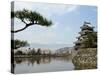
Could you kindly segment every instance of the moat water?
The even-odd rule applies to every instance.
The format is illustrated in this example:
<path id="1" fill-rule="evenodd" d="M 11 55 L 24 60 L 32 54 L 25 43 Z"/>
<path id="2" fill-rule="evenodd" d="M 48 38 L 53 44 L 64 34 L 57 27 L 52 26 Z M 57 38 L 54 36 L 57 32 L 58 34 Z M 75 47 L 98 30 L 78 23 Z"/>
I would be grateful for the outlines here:
<path id="1" fill-rule="evenodd" d="M 67 58 L 63 57 L 54 57 L 56 58 L 47 57 L 41 58 L 43 57 L 39 58 L 41 57 L 37 58 L 35 57 L 33 58 L 15 58 L 14 65 L 14 72 L 15 74 L 22 73 L 31 73 L 42 72 L 46 72 L 61 71 L 74 70 L 74 66 L 70 57 Z"/>

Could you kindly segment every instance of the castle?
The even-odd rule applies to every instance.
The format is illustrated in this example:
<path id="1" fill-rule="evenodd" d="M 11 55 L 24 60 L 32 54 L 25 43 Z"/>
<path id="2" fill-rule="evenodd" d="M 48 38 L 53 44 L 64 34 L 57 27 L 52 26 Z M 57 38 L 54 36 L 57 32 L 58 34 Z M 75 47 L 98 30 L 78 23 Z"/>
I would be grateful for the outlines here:
<path id="1" fill-rule="evenodd" d="M 80 36 L 76 37 L 77 39 L 77 41 L 73 43 L 75 43 L 75 47 L 74 45 L 75 50 L 79 49 L 80 48 L 85 48 L 85 44 L 82 42 L 86 41 L 83 39 L 87 37 L 85 36 L 89 33 L 94 33 L 94 28 L 91 24 L 90 22 L 84 22 L 83 26 L 80 27 L 81 29 L 80 33 L 79 31 Z"/>

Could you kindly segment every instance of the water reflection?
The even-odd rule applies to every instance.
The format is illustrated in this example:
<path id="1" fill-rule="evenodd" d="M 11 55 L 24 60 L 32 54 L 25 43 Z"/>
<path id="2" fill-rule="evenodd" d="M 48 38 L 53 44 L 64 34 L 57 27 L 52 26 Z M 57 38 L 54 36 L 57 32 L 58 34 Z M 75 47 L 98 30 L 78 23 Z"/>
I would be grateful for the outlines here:
<path id="1" fill-rule="evenodd" d="M 25 62 L 29 65 L 32 64 L 30 65 L 34 65 L 34 63 L 39 64 L 37 65 L 42 64 L 48 64 L 52 61 L 50 60 L 58 60 L 63 61 L 67 61 L 67 62 L 71 60 L 71 57 L 35 57 L 31 58 L 15 58 L 14 61 L 15 64 L 20 64 L 24 62 Z"/>
<path id="2" fill-rule="evenodd" d="M 56 71 L 60 71 L 75 70 L 89 69 L 93 69 L 95 67 L 91 67 L 88 63 L 86 66 L 78 64 L 80 66 L 77 66 L 77 64 L 73 64 L 72 62 L 72 58 L 69 56 L 67 57 L 39 57 L 25 58 L 14 58 L 14 63 L 12 63 L 12 69 L 13 73 L 27 73 L 42 72 L 47 72 Z"/>
<path id="3" fill-rule="evenodd" d="M 14 67 L 14 72 L 17 73 L 25 73 L 40 72 L 44 72 L 57 71 L 72 70 L 74 69 L 74 67 L 71 61 L 71 57 L 35 57 L 31 58 L 15 58 L 14 60 L 13 69 Z"/>

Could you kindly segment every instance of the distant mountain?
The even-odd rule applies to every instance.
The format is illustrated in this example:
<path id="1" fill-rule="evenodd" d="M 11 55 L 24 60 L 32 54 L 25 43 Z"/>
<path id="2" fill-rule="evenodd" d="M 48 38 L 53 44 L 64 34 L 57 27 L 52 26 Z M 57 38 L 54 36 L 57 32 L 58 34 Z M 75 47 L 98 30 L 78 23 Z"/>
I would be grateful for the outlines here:
<path id="1" fill-rule="evenodd" d="M 66 47 L 71 45 L 66 44 L 41 44 L 34 43 L 30 44 L 30 46 L 22 47 L 18 49 L 25 52 L 29 51 L 29 48 L 33 49 L 31 48 L 39 49 L 37 48 L 45 49 L 49 49 L 53 52 L 57 52 L 57 50 L 60 51 L 61 50 L 62 51 L 66 50 L 64 51 L 68 50 L 69 47 Z M 71 48 L 71 47 L 70 46 L 70 48 Z"/>
<path id="2" fill-rule="evenodd" d="M 56 53 L 65 53 L 69 51 L 70 52 L 74 50 L 74 48 L 72 47 L 66 47 L 62 48 L 58 49 L 57 48 Z"/>
<path id="3" fill-rule="evenodd" d="M 33 43 L 29 46 L 32 48 L 45 48 L 53 50 L 56 50 L 70 45 L 66 44 L 39 44 Z"/>

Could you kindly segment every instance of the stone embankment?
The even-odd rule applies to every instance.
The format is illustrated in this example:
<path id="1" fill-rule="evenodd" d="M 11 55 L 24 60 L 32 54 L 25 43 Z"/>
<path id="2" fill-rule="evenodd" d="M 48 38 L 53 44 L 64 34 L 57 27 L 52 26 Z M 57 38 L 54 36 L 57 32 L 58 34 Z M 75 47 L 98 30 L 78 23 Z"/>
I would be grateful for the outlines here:
<path id="1" fill-rule="evenodd" d="M 97 68 L 97 48 L 88 48 L 86 49 L 82 49 L 78 50 L 77 54 L 73 57 L 72 61 L 75 66 L 75 69 L 93 69 Z"/>

